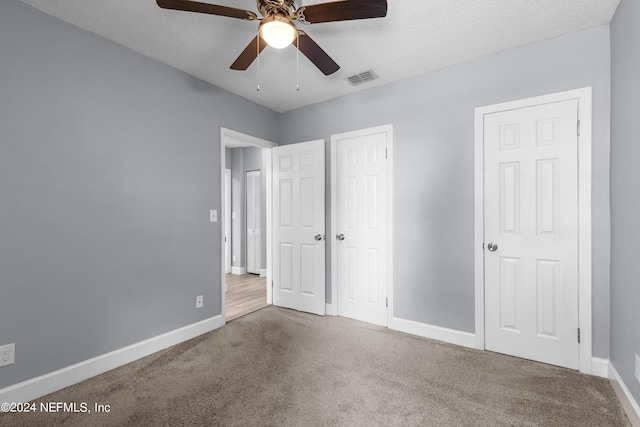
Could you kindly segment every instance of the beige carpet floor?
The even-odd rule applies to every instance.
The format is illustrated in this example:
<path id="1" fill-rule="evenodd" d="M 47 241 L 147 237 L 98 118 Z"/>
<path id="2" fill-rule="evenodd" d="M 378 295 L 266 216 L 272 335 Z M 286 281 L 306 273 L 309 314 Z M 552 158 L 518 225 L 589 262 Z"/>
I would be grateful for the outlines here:
<path id="1" fill-rule="evenodd" d="M 91 410 L 95 403 L 110 406 L 110 413 L 60 413 L 0 414 L 0 426 L 169 426 L 192 425 L 223 426 L 598 426 L 628 426 L 628 422 L 608 380 L 580 374 L 574 371 L 497 354 L 472 350 L 408 335 L 344 318 L 320 317 L 273 307 L 268 307 L 230 322 L 225 327 L 47 396 L 36 402 L 85 402 Z"/>

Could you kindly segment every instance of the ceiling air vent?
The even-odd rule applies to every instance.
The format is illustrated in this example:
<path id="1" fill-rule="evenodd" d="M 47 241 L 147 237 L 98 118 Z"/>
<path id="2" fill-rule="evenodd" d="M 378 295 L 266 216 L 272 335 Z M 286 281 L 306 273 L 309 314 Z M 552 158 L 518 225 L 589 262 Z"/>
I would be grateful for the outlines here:
<path id="1" fill-rule="evenodd" d="M 377 74 L 372 70 L 367 71 L 352 75 L 347 78 L 350 83 L 354 86 L 377 79 L 379 78 Z"/>

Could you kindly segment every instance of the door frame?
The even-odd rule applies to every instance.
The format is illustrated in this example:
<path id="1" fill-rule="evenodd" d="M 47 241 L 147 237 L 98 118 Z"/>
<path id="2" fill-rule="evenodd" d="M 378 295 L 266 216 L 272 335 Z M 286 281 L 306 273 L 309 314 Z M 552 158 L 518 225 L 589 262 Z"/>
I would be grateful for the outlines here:
<path id="1" fill-rule="evenodd" d="M 492 113 L 569 100 L 578 100 L 578 124 L 579 128 L 578 145 L 578 205 L 579 209 L 578 218 L 578 325 L 580 329 L 579 358 L 579 371 L 590 375 L 593 371 L 592 364 L 592 233 L 591 229 L 592 217 L 591 190 L 592 186 L 592 87 L 586 87 L 573 90 L 481 107 L 475 108 L 474 165 L 474 247 L 475 269 L 475 317 L 476 349 L 485 350 L 485 320 L 484 281 L 485 277 L 484 262 L 484 116 Z"/>
<path id="2" fill-rule="evenodd" d="M 394 223 L 393 217 L 393 124 L 386 125 L 331 135 L 331 159 L 330 163 L 331 189 L 331 212 L 330 227 L 326 238 L 331 240 L 331 305 L 327 304 L 326 313 L 334 316 L 338 316 L 338 296 L 337 241 L 333 234 L 337 229 L 338 214 L 337 175 L 337 136 L 344 137 L 353 137 L 385 132 L 387 136 L 387 150 L 386 154 L 387 162 L 386 184 L 387 192 L 386 202 L 387 226 L 387 260 L 387 296 L 388 300 L 387 313 L 387 328 L 393 329 L 393 300 L 393 268 L 394 252 L 393 227 Z"/>
<path id="3" fill-rule="evenodd" d="M 266 221 L 267 227 L 266 233 L 267 249 L 267 303 L 272 305 L 272 288 L 268 285 L 272 282 L 271 261 L 271 208 L 271 149 L 279 144 L 276 143 L 222 127 L 220 129 L 220 164 L 221 210 L 220 208 L 221 216 L 220 223 L 224 225 L 225 217 L 225 186 L 224 182 L 225 166 L 225 148 L 228 143 L 235 144 L 242 146 L 253 146 L 269 150 L 268 154 L 263 156 L 263 163 L 265 167 L 266 191 Z M 225 270 L 221 267 L 221 315 L 226 325 L 225 312 L 226 314 L 226 289 L 222 284 L 225 284 Z M 224 266 L 224 254 L 225 250 L 224 245 L 224 238 L 220 239 L 221 249 L 221 266 Z"/>

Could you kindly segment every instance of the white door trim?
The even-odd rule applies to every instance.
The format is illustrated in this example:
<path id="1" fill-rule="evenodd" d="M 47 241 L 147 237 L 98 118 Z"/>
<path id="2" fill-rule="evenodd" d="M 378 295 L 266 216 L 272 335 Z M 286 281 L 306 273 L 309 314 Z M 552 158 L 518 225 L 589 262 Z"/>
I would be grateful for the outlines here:
<path id="1" fill-rule="evenodd" d="M 387 290 L 388 303 L 387 318 L 387 327 L 393 330 L 393 261 L 394 257 L 393 250 L 393 188 L 393 124 L 338 134 L 342 137 L 353 137 L 376 133 L 386 132 L 388 136 L 387 141 L 387 197 L 386 201 L 387 219 Z M 337 142 L 336 135 L 331 136 L 331 159 L 330 163 L 331 183 L 331 218 L 330 231 L 331 235 L 327 234 L 327 239 L 331 241 L 331 312 L 327 311 L 327 315 L 338 316 L 338 292 L 337 285 L 338 281 L 337 256 L 338 249 L 335 234 L 337 227 L 338 210 L 337 191 L 337 151 L 336 146 Z"/>
<path id="2" fill-rule="evenodd" d="M 592 241 L 591 226 L 592 148 L 592 87 L 573 90 L 483 107 L 475 108 L 474 167 L 475 208 L 474 219 L 475 234 L 474 239 L 475 273 L 476 348 L 484 350 L 485 346 L 484 279 L 484 252 L 483 248 L 484 238 L 484 115 L 492 113 L 543 104 L 575 99 L 578 101 L 578 111 L 580 123 L 580 133 L 578 141 L 578 195 L 579 199 L 578 292 L 579 327 L 581 332 L 581 338 L 579 346 L 579 371 L 590 375 L 592 371 L 592 270 L 591 249 Z"/>
<path id="3" fill-rule="evenodd" d="M 225 159 L 225 148 L 227 144 L 232 143 L 248 146 L 254 146 L 262 148 L 270 149 L 278 145 L 272 142 L 222 127 L 220 127 L 220 177 L 221 195 L 220 224 L 224 224 L 225 218 L 224 219 L 225 187 L 224 183 Z M 267 248 L 271 248 L 271 228 L 271 155 L 262 156 L 266 172 L 266 198 Z M 224 238 L 220 238 L 221 250 L 221 314 L 224 322 L 226 310 L 226 296 L 224 282 L 225 284 L 224 259 Z M 272 278 L 271 267 L 271 251 L 267 249 L 267 284 L 271 283 Z M 272 290 L 271 286 L 267 286 L 267 303 L 272 305 Z"/>

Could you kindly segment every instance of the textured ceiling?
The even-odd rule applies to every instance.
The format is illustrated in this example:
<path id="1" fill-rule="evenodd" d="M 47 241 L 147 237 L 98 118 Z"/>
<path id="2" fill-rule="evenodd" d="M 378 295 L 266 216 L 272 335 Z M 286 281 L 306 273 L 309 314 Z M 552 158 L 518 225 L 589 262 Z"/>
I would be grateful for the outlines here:
<path id="1" fill-rule="evenodd" d="M 259 73 L 260 91 L 256 90 L 258 82 L 258 61 L 246 71 L 233 71 L 228 68 L 257 32 L 257 22 L 186 12 L 160 9 L 154 0 L 20 0 L 52 15 L 200 78 L 278 112 L 286 111 L 466 61 L 474 58 L 609 23 L 620 0 L 389 0 L 387 18 L 306 25 L 299 24 L 342 68 L 332 76 L 325 76 L 301 54 L 299 60 L 299 77 L 300 91 L 296 91 L 296 49 L 291 46 L 282 50 L 267 48 L 260 56 Z M 348 83 L 347 76 L 372 69 L 381 77 L 374 81 L 354 87 Z M 256 11 L 256 0 L 200 0 L 206 2 Z M 322 3 L 327 0 L 297 0 L 297 6 Z"/>

